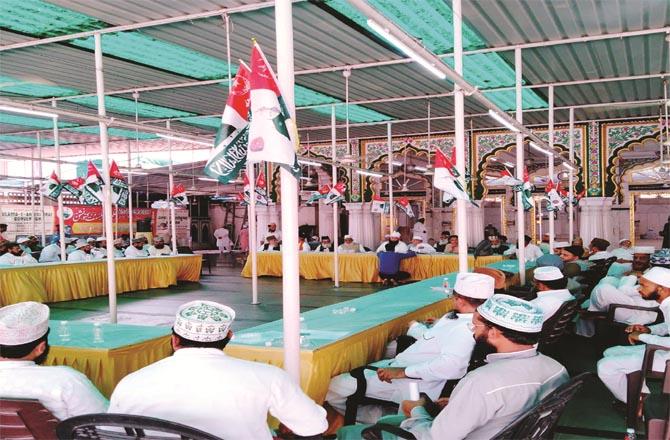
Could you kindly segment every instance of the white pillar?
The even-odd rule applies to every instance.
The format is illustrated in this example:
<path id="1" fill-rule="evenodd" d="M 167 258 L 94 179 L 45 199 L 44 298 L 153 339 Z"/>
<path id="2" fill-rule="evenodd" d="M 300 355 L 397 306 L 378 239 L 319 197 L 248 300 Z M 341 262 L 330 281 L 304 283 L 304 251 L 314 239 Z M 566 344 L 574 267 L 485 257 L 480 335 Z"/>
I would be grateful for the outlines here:
<path id="1" fill-rule="evenodd" d="M 574 164 L 574 108 L 569 108 L 569 160 Z M 573 203 L 570 203 L 568 207 L 569 227 L 569 240 L 571 243 L 574 238 L 574 210 Z M 574 171 L 569 168 L 569 200 L 572 202 L 575 196 L 574 193 Z"/>
<path id="2" fill-rule="evenodd" d="M 333 212 L 332 217 L 333 227 L 334 265 L 334 286 L 339 288 L 339 254 L 338 250 L 339 242 L 339 202 L 333 202 Z M 334 104 L 331 109 L 331 134 L 332 164 L 332 183 L 333 187 L 337 184 L 338 180 L 337 174 L 336 159 L 336 112 Z"/>
<path id="3" fill-rule="evenodd" d="M 60 252 L 61 262 L 65 262 L 66 260 L 65 226 L 64 219 L 64 213 L 63 198 L 62 191 L 57 200 L 59 223 L 59 234 Z M 60 154 L 59 132 L 58 125 L 58 117 L 53 117 L 53 134 L 55 151 L 57 163 L 56 166 L 59 179 L 63 179 L 61 171 Z M 56 101 L 52 101 L 52 106 L 56 107 Z"/>
<path id="4" fill-rule="evenodd" d="M 549 168 L 548 172 L 550 180 L 553 182 L 554 178 L 554 156 L 553 152 L 554 144 L 554 86 L 549 86 L 548 91 L 548 103 L 549 107 L 548 116 L 548 143 L 553 155 L 549 156 Z M 549 212 L 549 242 L 550 254 L 553 254 L 555 234 L 554 212 Z M 539 205 L 540 221 L 540 227 L 541 225 L 542 217 L 541 204 Z M 540 234 L 540 242 L 542 238 Z"/>
<path id="5" fill-rule="evenodd" d="M 251 258 L 252 272 L 252 305 L 256 305 L 260 303 L 258 297 L 258 284 L 257 261 L 258 236 L 257 232 L 256 215 L 255 177 L 254 164 L 248 162 L 247 167 L 247 176 L 249 180 L 250 188 L 249 204 L 248 208 L 249 228 L 249 257 Z"/>
<path id="6" fill-rule="evenodd" d="M 127 176 L 128 182 L 128 232 L 131 241 L 133 237 L 133 215 L 132 184 L 132 172 L 131 170 L 132 166 L 132 162 L 131 143 L 129 140 L 128 145 L 128 172 Z"/>
<path id="7" fill-rule="evenodd" d="M 471 205 L 466 207 L 467 229 L 467 245 L 473 247 L 480 243 L 484 238 L 484 224 L 485 226 L 484 216 L 485 212 L 483 208 Z M 459 243 L 461 239 L 459 231 Z"/>
<path id="8" fill-rule="evenodd" d="M 392 123 L 388 121 L 387 126 L 387 135 L 388 157 L 388 172 L 389 174 L 388 179 L 389 201 L 389 233 L 393 232 L 395 228 L 394 221 L 395 223 L 395 214 L 394 216 L 395 208 L 393 190 L 393 154 L 392 131 Z"/>
<path id="9" fill-rule="evenodd" d="M 176 219 L 176 207 L 174 203 L 169 203 L 170 230 L 172 250 L 172 255 L 177 255 Z M 174 188 L 174 175 L 173 171 L 172 148 L 172 141 L 169 137 L 167 140 L 169 159 L 168 163 L 169 181 L 168 201 L 170 200 L 172 192 Z M 170 131 L 170 122 L 169 119 L 166 123 L 166 128 Z"/>
<path id="10" fill-rule="evenodd" d="M 44 211 L 44 196 L 40 190 L 39 195 L 39 200 L 41 220 L 41 243 L 42 247 L 46 246 L 46 228 Z M 37 146 L 38 150 L 38 160 L 39 164 L 38 173 L 38 178 L 41 186 L 43 183 L 43 169 L 41 143 L 41 137 L 39 132 L 37 132 L 36 137 Z M 59 179 L 61 178 L 59 175 Z"/>
<path id="11" fill-rule="evenodd" d="M 456 165 L 457 170 L 461 176 L 465 176 L 465 146 L 464 93 L 460 87 L 455 86 L 454 92 L 455 130 L 455 143 Z M 457 215 L 457 226 L 459 233 L 458 242 L 459 268 L 459 272 L 463 273 L 468 271 L 468 248 L 467 201 L 459 199 L 456 201 Z M 462 28 L 461 0 L 453 0 L 452 3 L 454 32 L 453 31 L 454 43 L 454 64 L 456 73 L 463 76 L 463 61 Z"/>
<path id="12" fill-rule="evenodd" d="M 602 238 L 611 242 L 613 237 L 611 217 L 612 213 L 611 209 L 613 200 L 608 197 L 586 197 L 580 200 L 581 213 L 580 230 L 580 235 L 586 247 L 593 238 Z"/>
<path id="13" fill-rule="evenodd" d="M 284 368 L 296 383 L 300 383 L 300 295 L 298 241 L 298 180 L 282 166 L 281 171 L 281 200 L 283 248 L 283 276 L 282 280 L 283 290 Z M 295 116 L 294 93 L 294 78 L 292 0 L 275 0 L 275 16 L 278 78 L 285 102 L 291 115 Z"/>
<path id="14" fill-rule="evenodd" d="M 319 236 L 329 236 L 332 240 L 334 231 L 333 218 L 333 205 L 327 205 L 319 200 L 318 213 L 318 221 L 319 219 L 318 230 Z"/>
<path id="15" fill-rule="evenodd" d="M 111 234 L 113 230 L 112 223 L 112 208 L 111 189 L 107 124 L 104 122 L 99 122 L 100 139 L 102 158 L 102 177 L 104 181 L 103 190 L 103 213 L 105 229 L 107 234 Z M 96 84 L 98 107 L 98 115 L 105 119 L 106 115 L 104 88 L 103 63 L 101 43 L 101 34 L 94 34 L 95 46 L 95 62 Z M 107 269 L 109 298 L 110 322 L 117 323 L 116 279 L 114 253 L 114 247 L 109 245 L 106 247 L 107 253 Z"/>
<path id="16" fill-rule="evenodd" d="M 521 286 L 525 284 L 525 242 L 524 238 L 525 232 L 525 213 L 523 207 L 522 194 L 519 190 L 517 193 L 517 201 L 516 205 L 517 215 L 517 252 L 519 268 L 520 282 Z M 522 88 L 522 57 L 521 50 L 518 46 L 515 50 L 515 74 L 516 80 L 515 84 L 516 96 L 516 120 L 523 125 Z M 523 135 L 517 132 L 516 141 L 516 169 L 517 179 L 523 180 L 524 168 L 524 156 Z"/>
<path id="17" fill-rule="evenodd" d="M 36 235 L 36 224 L 35 217 L 36 213 L 35 208 L 35 199 L 34 195 L 35 179 L 35 170 L 34 151 L 34 147 L 31 147 L 31 174 L 30 193 L 31 215 L 31 235 Z"/>

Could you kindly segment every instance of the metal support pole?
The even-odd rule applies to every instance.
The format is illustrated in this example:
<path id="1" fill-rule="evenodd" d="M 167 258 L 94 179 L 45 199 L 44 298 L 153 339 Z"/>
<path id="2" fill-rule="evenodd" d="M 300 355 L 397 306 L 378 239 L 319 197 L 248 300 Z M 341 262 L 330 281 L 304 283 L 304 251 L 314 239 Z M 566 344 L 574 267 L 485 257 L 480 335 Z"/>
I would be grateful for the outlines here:
<path id="1" fill-rule="evenodd" d="M 250 190 L 248 212 L 249 224 L 248 222 L 249 232 L 249 240 L 250 244 L 249 249 L 249 255 L 251 259 L 252 267 L 252 305 L 260 304 L 258 297 L 258 285 L 257 262 L 257 251 L 258 241 L 257 236 L 256 213 L 255 209 L 256 205 L 255 188 L 255 173 L 254 164 L 248 162 L 247 167 L 247 176 L 249 180 Z"/>
<path id="2" fill-rule="evenodd" d="M 333 202 L 333 220 L 334 260 L 334 284 L 336 288 L 339 288 L 339 254 L 338 250 L 339 242 L 339 202 Z M 332 169 L 332 183 L 334 187 L 337 183 L 338 177 L 337 178 L 336 155 L 336 109 L 333 104 L 331 111 L 331 121 L 332 127 L 331 132 L 332 160 L 333 164 Z"/>
<path id="3" fill-rule="evenodd" d="M 58 198 L 57 205 L 57 209 L 59 220 L 59 234 L 60 252 L 61 262 L 66 262 L 66 256 L 65 229 L 64 216 L 63 197 L 62 191 Z M 57 173 L 60 179 L 62 179 L 61 166 L 58 120 L 59 119 L 53 117 L 53 135 L 55 151 L 57 162 Z M 54 100 L 51 105 L 56 108 L 56 103 Z"/>
<path id="4" fill-rule="evenodd" d="M 548 142 L 549 146 L 553 151 L 554 141 L 554 87 L 549 85 L 548 92 Z M 549 212 L 549 244 L 550 254 L 553 253 L 555 237 L 555 226 L 554 211 Z M 553 183 L 555 174 L 554 165 L 554 155 L 552 154 L 548 159 L 548 172 L 549 178 Z M 539 206 L 540 218 L 540 223 L 542 218 L 541 207 L 541 202 Z M 542 235 L 540 235 L 540 239 L 542 239 Z"/>
<path id="5" fill-rule="evenodd" d="M 36 235 L 35 206 L 34 188 L 35 186 L 35 172 L 34 151 L 34 147 L 31 147 L 30 152 L 31 150 L 31 161 L 30 159 L 31 167 L 31 174 L 30 193 L 31 215 L 31 235 Z"/>
<path id="6" fill-rule="evenodd" d="M 40 190 L 39 195 L 39 199 L 41 222 L 41 246 L 44 247 L 46 246 L 46 232 L 44 202 L 44 196 Z M 41 185 L 43 182 L 43 169 L 42 171 L 43 164 L 42 159 L 41 140 L 41 136 L 39 132 L 36 135 L 36 143 L 38 151 L 38 160 L 39 164 L 38 173 L 38 179 Z"/>
<path id="7" fill-rule="evenodd" d="M 455 84 L 454 94 L 455 130 L 455 143 L 456 169 L 461 176 L 465 176 L 465 128 L 464 105 L 464 95 L 463 91 L 459 86 Z M 458 198 L 456 207 L 457 211 L 456 226 L 458 233 L 458 250 L 459 272 L 463 273 L 468 271 L 468 248 L 467 201 Z M 463 76 L 463 60 L 462 27 L 461 0 L 453 0 L 452 5 L 453 12 L 454 42 L 454 62 L 455 70 L 459 75 Z"/>
<path id="8" fill-rule="evenodd" d="M 569 199 L 570 203 L 568 207 L 569 225 L 569 240 L 571 244 L 574 237 L 574 207 L 572 202 L 574 198 L 574 172 L 571 166 L 569 170 Z M 571 163 L 574 163 L 574 108 L 570 108 L 569 113 L 569 159 Z"/>
<path id="9" fill-rule="evenodd" d="M 520 190 L 517 194 L 516 206 L 517 212 L 517 249 L 518 267 L 521 285 L 525 285 L 525 213 L 523 208 L 522 193 Z M 523 125 L 522 88 L 522 56 L 521 49 L 517 48 L 514 53 L 515 55 L 515 75 L 516 79 L 515 83 L 516 97 L 516 120 Z M 524 170 L 524 155 L 523 134 L 519 132 L 516 137 L 516 175 L 517 179 L 523 180 Z"/>
<path id="10" fill-rule="evenodd" d="M 105 229 L 107 234 L 111 234 L 113 230 L 112 221 L 112 208 L 109 151 L 107 125 L 105 122 L 99 122 L 100 139 L 102 158 L 102 176 L 104 181 L 103 188 L 103 212 Z M 103 60 L 101 41 L 101 35 L 97 33 L 94 35 L 95 47 L 95 69 L 98 110 L 98 115 L 102 117 L 106 116 L 105 98 L 104 91 Z M 115 270 L 114 247 L 108 244 L 106 248 L 107 254 L 107 270 L 109 299 L 110 319 L 111 323 L 117 323 L 116 275 Z"/>
<path id="11" fill-rule="evenodd" d="M 170 223 L 171 243 L 172 251 L 172 255 L 177 255 L 177 248 L 176 225 L 176 207 L 174 203 L 169 203 Z M 168 145 L 169 159 L 169 165 L 168 169 L 169 173 L 169 188 L 168 201 L 171 196 L 171 193 L 174 188 L 173 160 L 172 157 L 172 140 L 168 138 L 167 141 Z M 170 121 L 166 121 L 166 128 L 170 131 Z"/>
<path id="12" fill-rule="evenodd" d="M 388 175 L 389 183 L 388 181 L 389 199 L 389 234 L 394 231 L 394 226 L 395 218 L 394 214 L 395 208 L 394 204 L 393 187 L 393 154 L 392 131 L 392 123 L 388 121 L 387 126 L 387 134 L 388 156 L 388 169 L 389 177 Z"/>
<path id="13" fill-rule="evenodd" d="M 300 383 L 300 294 L 299 271 L 298 238 L 298 180 L 285 168 L 281 166 L 281 207 L 283 239 L 283 251 L 282 255 L 283 267 L 283 320 L 284 342 L 284 368 L 290 376 L 296 383 Z M 295 117 L 294 90 L 294 65 L 292 7 L 292 0 L 276 0 L 275 5 L 275 17 L 278 78 L 285 102 L 291 115 Z"/>

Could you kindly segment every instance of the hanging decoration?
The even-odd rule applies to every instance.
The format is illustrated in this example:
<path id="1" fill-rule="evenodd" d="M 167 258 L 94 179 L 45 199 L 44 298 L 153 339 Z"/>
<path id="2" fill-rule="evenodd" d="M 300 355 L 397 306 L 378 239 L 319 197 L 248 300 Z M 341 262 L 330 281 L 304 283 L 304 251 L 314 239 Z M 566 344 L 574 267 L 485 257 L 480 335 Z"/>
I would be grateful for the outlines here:
<path id="1" fill-rule="evenodd" d="M 389 214 L 390 210 L 390 204 L 382 199 L 376 194 L 372 197 L 371 208 L 371 213 Z"/>
<path id="2" fill-rule="evenodd" d="M 515 178 L 506 167 L 501 173 L 500 177 L 486 180 L 486 184 L 489 186 L 505 186 L 512 187 L 516 186 L 523 185 L 523 181 Z"/>
<path id="3" fill-rule="evenodd" d="M 103 198 L 103 194 L 102 190 L 104 182 L 96 166 L 89 160 L 87 170 L 87 176 L 81 192 L 80 201 L 86 205 L 95 205 L 102 204 Z"/>
<path id="4" fill-rule="evenodd" d="M 522 184 L 513 186 L 513 190 L 516 192 L 520 192 L 524 211 L 529 211 L 533 207 L 533 203 L 531 199 L 532 195 L 532 191 L 534 188 L 530 181 L 529 174 L 527 168 L 524 168 L 523 179 Z"/>
<path id="5" fill-rule="evenodd" d="M 113 159 L 110 166 L 110 174 L 112 203 L 120 207 L 128 207 L 129 191 L 128 186 L 123 175 L 119 170 L 118 166 Z"/>
<path id="6" fill-rule="evenodd" d="M 415 216 L 412 208 L 407 197 L 400 197 L 396 203 L 396 207 L 397 205 L 408 217 L 413 218 Z"/>
<path id="7" fill-rule="evenodd" d="M 261 171 L 256 179 L 255 186 L 255 200 L 257 205 L 268 205 L 268 200 L 265 194 L 266 183 L 263 171 Z M 246 206 L 250 203 L 250 188 L 251 186 L 247 175 L 244 172 L 243 179 L 244 184 L 243 189 L 242 200 Z"/>
<path id="8" fill-rule="evenodd" d="M 551 212 L 563 210 L 565 208 L 565 204 L 563 200 L 559 194 L 556 187 L 551 179 L 549 179 L 545 189 L 547 195 L 545 198 L 547 201 L 547 211 Z"/>
<path id="9" fill-rule="evenodd" d="M 45 181 L 43 185 L 40 189 L 40 193 L 50 200 L 56 201 L 60 195 L 63 189 L 63 185 L 54 171 L 52 171 L 50 177 Z"/>
<path id="10" fill-rule="evenodd" d="M 333 187 L 331 187 L 325 199 L 325 204 L 328 205 L 339 202 L 344 200 L 344 195 L 346 191 L 346 187 L 345 183 L 340 181 L 336 183 Z"/>
<path id="11" fill-rule="evenodd" d="M 82 177 L 78 177 L 67 181 L 63 184 L 63 188 L 78 198 L 82 195 L 82 187 L 85 183 L 85 181 Z"/>
<path id="12" fill-rule="evenodd" d="M 309 198 L 306 202 L 307 205 L 311 205 L 318 202 L 319 200 L 324 199 L 328 196 L 331 190 L 330 186 L 328 185 L 324 185 L 317 191 L 313 191 Z"/>
<path id="13" fill-rule="evenodd" d="M 443 191 L 443 202 L 450 204 L 457 199 L 469 201 L 475 206 L 478 206 L 470 197 L 466 190 L 467 184 L 465 180 L 460 174 L 456 168 L 452 160 L 447 157 L 439 148 L 435 148 L 434 174 L 433 183 L 435 187 Z"/>
<path id="14" fill-rule="evenodd" d="M 172 187 L 171 194 L 170 203 L 172 203 L 175 207 L 184 206 L 188 205 L 188 199 L 186 195 L 186 191 L 183 184 L 177 184 Z"/>

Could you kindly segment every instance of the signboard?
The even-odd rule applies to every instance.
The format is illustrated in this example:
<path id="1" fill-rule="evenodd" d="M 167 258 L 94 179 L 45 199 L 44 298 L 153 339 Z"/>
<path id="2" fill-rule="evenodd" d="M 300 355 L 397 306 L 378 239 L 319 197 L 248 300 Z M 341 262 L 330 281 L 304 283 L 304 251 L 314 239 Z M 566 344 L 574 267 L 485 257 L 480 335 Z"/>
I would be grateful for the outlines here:
<path id="1" fill-rule="evenodd" d="M 52 206 L 44 206 L 44 211 L 40 214 L 40 207 L 37 203 L 34 208 L 30 205 L 10 204 L 6 205 L 0 205 L 0 223 L 8 224 L 8 230 L 2 235 L 7 239 L 11 240 L 30 235 L 41 236 L 42 230 L 42 219 L 44 216 L 46 234 L 50 235 L 54 233 L 54 211 Z M 35 224 L 34 233 L 32 226 L 33 208 L 35 213 Z"/>
<path id="2" fill-rule="evenodd" d="M 64 215 L 65 231 L 67 235 L 82 235 L 99 236 L 103 235 L 103 211 L 102 206 L 68 205 L 64 207 Z M 153 228 L 153 209 L 149 208 L 133 208 L 133 219 L 134 225 L 133 230 L 137 232 L 152 232 Z M 113 207 L 112 214 L 114 231 L 113 235 L 118 236 L 128 234 L 129 230 L 128 226 L 129 214 L 128 208 L 121 208 Z M 56 231 L 59 220 L 56 206 L 54 208 L 53 227 Z"/>
<path id="3" fill-rule="evenodd" d="M 177 242 L 178 246 L 191 246 L 190 227 L 189 209 L 175 209 L 175 218 Z M 163 237 L 167 240 L 171 235 L 170 224 L 170 209 L 156 209 L 153 223 L 154 227 L 154 236 L 159 236 Z"/>

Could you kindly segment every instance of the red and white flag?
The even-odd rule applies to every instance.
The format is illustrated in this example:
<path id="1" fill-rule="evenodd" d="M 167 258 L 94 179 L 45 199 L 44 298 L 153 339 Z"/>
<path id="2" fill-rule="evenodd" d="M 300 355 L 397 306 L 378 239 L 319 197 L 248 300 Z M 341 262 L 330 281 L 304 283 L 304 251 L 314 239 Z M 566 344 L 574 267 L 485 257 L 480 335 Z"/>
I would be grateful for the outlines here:
<path id="1" fill-rule="evenodd" d="M 435 187 L 445 192 L 445 199 L 457 199 L 471 201 L 470 197 L 464 189 L 464 183 L 460 179 L 460 175 L 453 163 L 440 149 L 436 149 L 434 164 L 434 176 L 433 181 Z"/>
<path id="2" fill-rule="evenodd" d="M 182 184 L 174 185 L 171 191 L 171 197 L 170 201 L 176 206 L 183 206 L 188 205 L 188 200 L 184 186 Z"/>
<path id="3" fill-rule="evenodd" d="M 414 214 L 411 206 L 407 197 L 401 197 L 397 200 L 399 201 L 396 204 L 408 217 L 413 218 Z"/>

